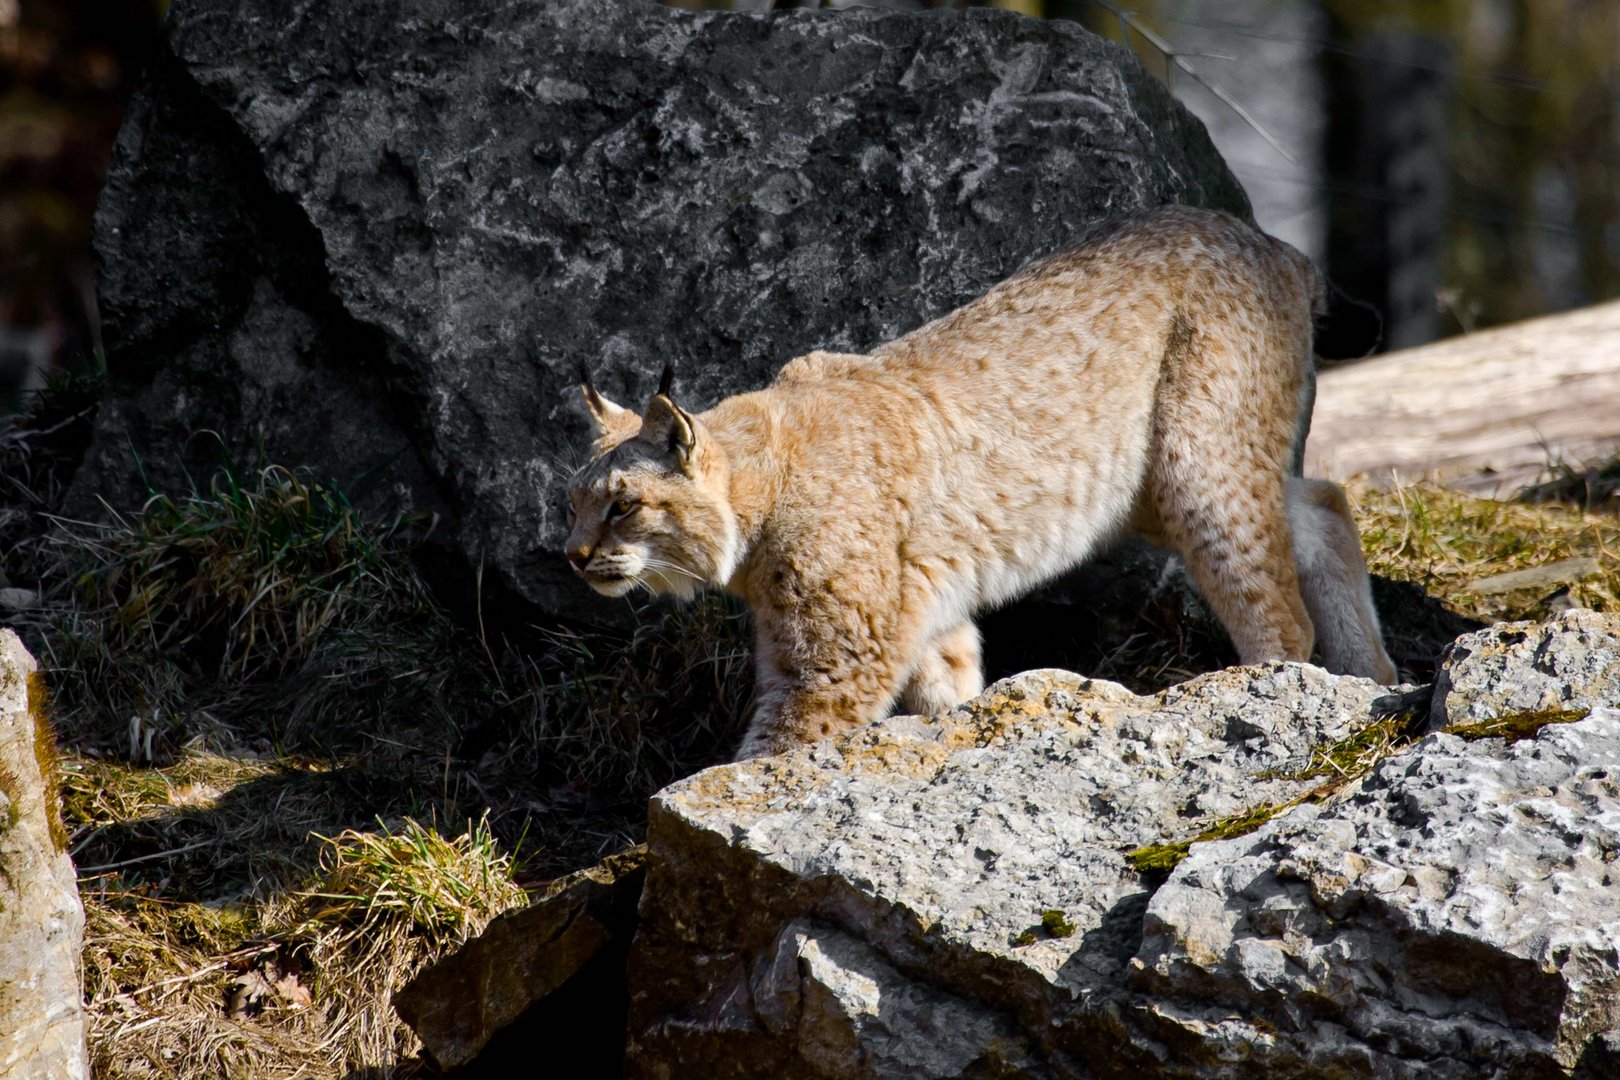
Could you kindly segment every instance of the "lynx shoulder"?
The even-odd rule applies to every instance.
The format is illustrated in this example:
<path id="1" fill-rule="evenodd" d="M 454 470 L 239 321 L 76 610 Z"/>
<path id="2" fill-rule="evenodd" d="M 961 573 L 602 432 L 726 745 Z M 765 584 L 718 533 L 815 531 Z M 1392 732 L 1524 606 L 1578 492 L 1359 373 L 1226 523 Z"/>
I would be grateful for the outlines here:
<path id="1" fill-rule="evenodd" d="M 641 588 L 684 597 L 704 587 L 726 588 L 749 603 L 756 621 L 757 711 L 738 756 L 759 755 L 880 718 L 895 707 L 923 714 L 946 710 L 983 689 L 974 613 L 1030 591 L 1120 536 L 1134 533 L 1179 554 L 1229 633 L 1243 662 L 1308 659 L 1316 648 L 1328 669 L 1393 682 L 1396 673 L 1382 645 L 1357 531 L 1338 487 L 1295 475 L 1293 464 L 1308 421 L 1313 374 L 1312 319 L 1323 303 L 1320 277 L 1300 253 L 1223 213 L 1171 206 L 1115 221 L 1075 249 L 1034 264 L 965 306 L 866 355 L 812 353 L 789 362 L 771 385 L 694 414 L 676 403 L 667 380 L 640 415 L 606 400 L 585 380 L 584 395 L 598 434 L 593 458 L 572 484 L 567 556 L 586 584 L 609 596 Z"/>

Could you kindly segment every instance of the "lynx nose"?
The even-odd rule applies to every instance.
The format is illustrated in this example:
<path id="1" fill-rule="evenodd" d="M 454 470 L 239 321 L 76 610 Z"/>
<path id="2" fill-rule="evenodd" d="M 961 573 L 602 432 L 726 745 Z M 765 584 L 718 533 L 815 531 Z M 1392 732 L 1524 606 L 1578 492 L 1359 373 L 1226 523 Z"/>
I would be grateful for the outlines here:
<path id="1" fill-rule="evenodd" d="M 568 560 L 576 570 L 582 572 L 591 559 L 593 552 L 589 547 L 581 546 L 567 551 L 566 555 Z"/>

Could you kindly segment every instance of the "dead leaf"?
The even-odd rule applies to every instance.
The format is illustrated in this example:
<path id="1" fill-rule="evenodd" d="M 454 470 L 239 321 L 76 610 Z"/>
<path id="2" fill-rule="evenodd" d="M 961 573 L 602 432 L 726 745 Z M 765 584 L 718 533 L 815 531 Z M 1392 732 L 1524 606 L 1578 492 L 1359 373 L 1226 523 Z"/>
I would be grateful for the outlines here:
<path id="1" fill-rule="evenodd" d="M 309 989 L 301 984 L 296 973 L 289 972 L 274 982 L 273 986 L 278 996 L 286 1007 L 296 1010 L 309 1007 L 312 1003 L 312 995 Z"/>

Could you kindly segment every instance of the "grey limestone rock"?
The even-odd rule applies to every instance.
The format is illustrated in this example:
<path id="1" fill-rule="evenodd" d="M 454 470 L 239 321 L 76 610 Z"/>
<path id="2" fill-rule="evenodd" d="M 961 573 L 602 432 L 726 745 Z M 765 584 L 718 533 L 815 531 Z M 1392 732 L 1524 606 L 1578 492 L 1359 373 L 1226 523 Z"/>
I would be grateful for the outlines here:
<path id="1" fill-rule="evenodd" d="M 588 441 L 573 390 L 574 363 L 588 361 L 605 391 L 639 405 L 665 361 L 677 363 L 681 398 L 696 408 L 764 383 L 785 360 L 813 348 L 864 350 L 950 310 L 1036 257 L 1075 243 L 1100 219 L 1138 207 L 1180 201 L 1247 212 L 1246 199 L 1197 123 L 1128 52 L 1073 25 L 996 11 L 684 13 L 645 0 L 409 1 L 177 0 L 160 55 L 121 132 L 94 233 L 112 387 L 71 500 L 81 510 L 138 503 L 141 477 L 172 490 L 228 455 L 243 469 L 263 458 L 336 479 L 361 505 L 440 511 L 441 565 L 452 573 L 483 566 L 487 582 L 554 612 L 601 619 L 618 610 L 572 582 L 560 557 L 559 490 Z"/>
<path id="2" fill-rule="evenodd" d="M 630 1074 L 813 1077 L 987 1076 L 1248 1078 L 1592 1077 L 1613 1075 L 1620 1004 L 1620 710 L 1603 705 L 1603 655 L 1613 619 L 1580 613 L 1507 630 L 1501 651 L 1525 650 L 1532 670 L 1577 687 L 1569 694 L 1523 690 L 1518 661 L 1469 671 L 1491 638 L 1453 652 L 1449 675 L 1478 701 L 1578 701 L 1590 714 L 1499 739 L 1433 732 L 1387 756 L 1361 779 L 1334 784 L 1303 774 L 1314 752 L 1417 698 L 1303 665 L 1279 664 L 1204 675 L 1151 698 L 1054 670 L 1021 674 L 943 718 L 901 717 L 776 758 L 714 768 L 664 790 L 651 806 L 649 875 L 630 961 Z M 1211 823 L 1268 807 L 1280 811 L 1250 832 L 1191 844 L 1190 855 L 1166 873 L 1138 874 L 1125 854 L 1144 845 L 1193 839 Z"/>
<path id="3" fill-rule="evenodd" d="M 848 1076 L 851 1062 L 862 1062 L 866 1072 L 880 1075 L 967 1076 L 995 1071 L 1036 1077 L 1042 1072 L 1010 1017 L 906 977 L 860 940 L 810 920 L 795 920 L 777 938 L 775 951 L 766 956 L 747 998 L 761 1006 L 759 1017 L 769 1035 L 785 1048 L 792 1047 L 811 1071 L 830 1078 Z"/>
<path id="4" fill-rule="evenodd" d="M 1440 656 L 1432 718 L 1436 725 L 1478 723 L 1519 713 L 1546 710 L 1588 709 L 1599 705 L 1620 706 L 1620 615 L 1574 608 L 1543 622 L 1504 622 L 1460 637 Z"/>
<path id="5" fill-rule="evenodd" d="M 846 1020 L 849 1036 L 800 1052 L 792 1034 L 807 1022 L 780 1019 L 806 1006 L 762 989 L 777 985 L 784 929 L 805 919 L 857 940 L 886 967 L 870 978 L 881 988 L 903 975 L 924 993 L 973 1002 L 990 1014 L 981 1037 L 959 1023 L 960 1056 L 981 1045 L 977 1068 L 990 1071 L 1003 1049 L 1033 1069 L 1070 1077 L 1154 1060 L 1121 1030 L 1119 1011 L 1131 995 L 1124 986 L 1152 888 L 1123 858 L 1129 849 L 1195 834 L 1203 824 L 1262 802 L 1287 802 L 1315 783 L 1289 777 L 1306 766 L 1313 748 L 1342 737 L 1366 720 L 1383 688 L 1304 665 L 1275 665 L 1206 675 L 1152 698 L 1059 671 L 1032 672 L 998 683 L 973 703 L 937 721 L 904 717 L 776 760 L 712 769 L 664 790 L 653 802 L 648 837 L 653 858 L 631 970 L 630 1061 L 644 1075 L 695 1075 L 739 1047 L 769 1057 L 781 1071 L 723 1075 L 870 1076 L 999 1074 L 902 1068 L 864 1047 L 859 1019 Z M 1073 928 L 1066 938 L 1040 931 L 1043 913 L 1055 909 Z M 1034 927 L 1039 940 L 1023 946 L 1014 940 Z M 848 1051 L 834 1063 L 824 1057 L 832 1044 Z"/>
<path id="6" fill-rule="evenodd" d="M 1219 1060 L 1241 1056 L 1271 1075 L 1427 1077 L 1559 1076 L 1576 1067 L 1597 1036 L 1620 1022 L 1620 713 L 1601 707 L 1580 723 L 1552 725 L 1512 745 L 1439 734 L 1380 763 L 1350 794 L 1327 805 L 1303 807 L 1245 837 L 1197 846 L 1146 908 L 1144 942 L 1133 963 L 1132 987 L 1165 1002 L 1153 1009 L 1166 1025 L 1196 1036 L 1215 1076 Z"/>
<path id="7" fill-rule="evenodd" d="M 83 1080 L 88 1077 L 80 969 L 83 917 L 74 868 L 65 849 L 65 836 L 58 816 L 50 732 L 44 728 L 36 664 L 11 629 L 0 629 L 0 1076 L 50 1080 Z"/>

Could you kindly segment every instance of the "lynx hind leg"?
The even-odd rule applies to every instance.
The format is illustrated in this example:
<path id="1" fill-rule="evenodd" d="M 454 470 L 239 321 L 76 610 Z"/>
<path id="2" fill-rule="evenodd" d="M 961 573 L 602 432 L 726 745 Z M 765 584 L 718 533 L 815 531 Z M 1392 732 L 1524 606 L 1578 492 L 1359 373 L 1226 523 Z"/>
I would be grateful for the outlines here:
<path id="1" fill-rule="evenodd" d="M 1245 349 L 1265 349 L 1266 336 L 1249 327 L 1217 325 L 1172 344 L 1165 360 L 1166 374 L 1155 412 L 1155 449 L 1147 486 L 1163 543 L 1182 557 L 1192 577 L 1229 634 L 1244 665 L 1272 659 L 1308 661 L 1315 631 L 1301 594 L 1287 512 L 1286 469 L 1295 435 L 1299 387 L 1295 378 L 1266 378 L 1280 352 L 1265 356 L 1245 355 Z M 1258 371 L 1257 382 L 1241 375 Z M 1270 349 L 1286 348 L 1283 343 L 1271 342 Z"/>
<path id="2" fill-rule="evenodd" d="M 1208 478 L 1211 487 L 1181 489 L 1163 497 L 1158 508 L 1168 546 L 1183 558 L 1192 578 L 1228 632 L 1244 665 L 1274 659 L 1308 661 L 1314 642 L 1314 627 L 1302 598 L 1280 479 L 1271 493 L 1262 486 L 1226 478 Z"/>
<path id="3" fill-rule="evenodd" d="M 979 633 L 971 621 L 966 621 L 934 638 L 926 647 L 922 658 L 904 686 L 899 697 L 900 707 L 905 713 L 930 716 L 946 712 L 981 693 L 984 687 Z"/>
<path id="4" fill-rule="evenodd" d="M 1342 488 L 1328 481 L 1291 478 L 1288 489 L 1288 507 L 1303 599 L 1316 631 L 1317 643 L 1326 668 L 1335 673 L 1362 676 L 1387 685 L 1397 681 L 1398 674 L 1384 647 L 1359 536 Z"/>

